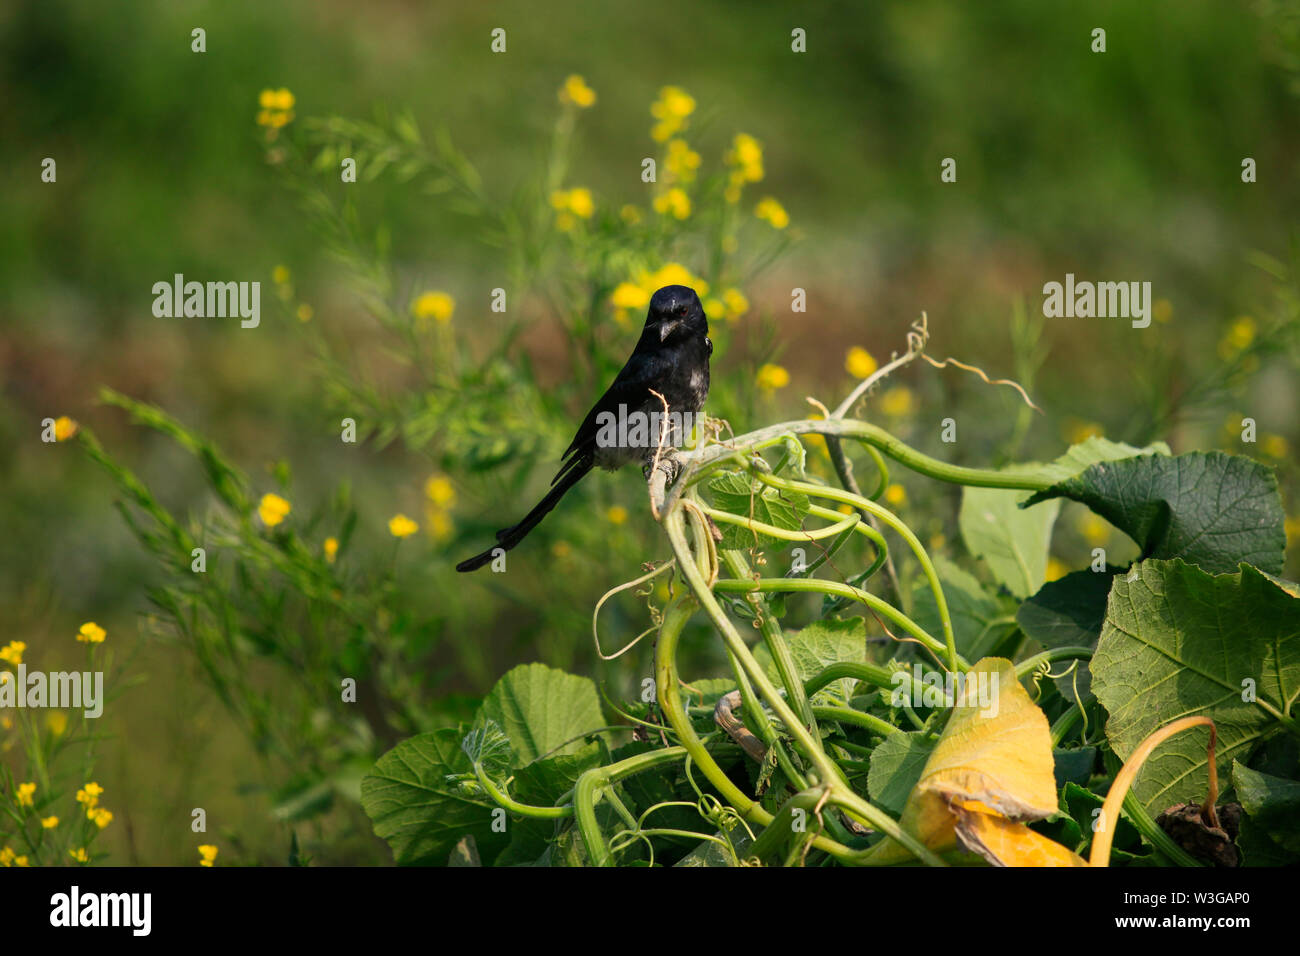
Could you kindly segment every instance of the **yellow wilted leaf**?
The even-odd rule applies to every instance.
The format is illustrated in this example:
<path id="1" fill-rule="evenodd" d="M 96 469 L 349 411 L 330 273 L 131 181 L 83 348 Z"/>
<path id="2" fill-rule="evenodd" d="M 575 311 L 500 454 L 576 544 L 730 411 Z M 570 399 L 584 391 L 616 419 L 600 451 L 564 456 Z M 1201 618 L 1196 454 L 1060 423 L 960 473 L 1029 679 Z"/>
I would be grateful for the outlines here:
<path id="1" fill-rule="evenodd" d="M 957 818 L 956 833 L 959 840 L 968 849 L 982 856 L 993 865 L 1029 867 L 1065 867 L 1088 866 L 1087 862 L 1076 853 L 1019 823 L 988 813 L 960 811 Z"/>
<path id="2" fill-rule="evenodd" d="M 953 712 L 906 805 L 899 824 L 931 849 L 941 852 L 957 847 L 959 822 L 973 838 L 993 840 L 993 828 L 984 821 L 969 822 L 968 816 L 992 816 L 1007 821 L 1038 820 L 1054 814 L 1058 810 L 1049 723 L 1016 678 L 1014 666 L 1003 658 L 986 658 L 974 664 L 961 686 L 953 687 Z M 901 862 L 911 858 L 909 853 L 892 839 L 881 844 L 868 860 L 873 863 Z"/>

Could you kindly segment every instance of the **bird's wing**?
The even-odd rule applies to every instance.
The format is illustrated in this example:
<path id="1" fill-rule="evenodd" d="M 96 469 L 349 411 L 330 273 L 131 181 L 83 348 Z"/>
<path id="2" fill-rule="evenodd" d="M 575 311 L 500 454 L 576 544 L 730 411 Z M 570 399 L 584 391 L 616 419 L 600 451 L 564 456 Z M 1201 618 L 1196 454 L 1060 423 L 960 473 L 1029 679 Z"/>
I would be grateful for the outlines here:
<path id="1" fill-rule="evenodd" d="M 659 356 L 634 353 L 611 385 L 589 411 L 577 431 L 573 440 L 562 456 L 566 460 L 552 484 L 560 479 L 574 459 L 570 457 L 581 451 L 594 451 L 598 429 L 597 421 L 600 414 L 607 411 L 617 415 L 620 405 L 626 405 L 629 412 L 644 409 L 653 397 L 649 393 L 649 384 L 657 380 L 663 361 Z"/>

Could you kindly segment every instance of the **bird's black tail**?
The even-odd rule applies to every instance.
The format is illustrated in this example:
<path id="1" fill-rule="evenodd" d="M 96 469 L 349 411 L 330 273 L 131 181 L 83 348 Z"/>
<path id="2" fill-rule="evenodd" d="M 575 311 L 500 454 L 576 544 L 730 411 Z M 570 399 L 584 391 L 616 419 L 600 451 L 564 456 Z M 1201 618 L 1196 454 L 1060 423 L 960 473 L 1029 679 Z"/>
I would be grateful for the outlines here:
<path id="1" fill-rule="evenodd" d="M 460 572 L 474 571 L 490 562 L 498 548 L 508 551 L 521 542 L 556 505 L 566 492 L 591 470 L 594 463 L 593 456 L 589 453 L 572 458 L 560 471 L 553 488 L 548 493 L 520 522 L 511 527 L 497 532 L 497 543 L 485 551 L 458 564 L 455 569 Z"/>

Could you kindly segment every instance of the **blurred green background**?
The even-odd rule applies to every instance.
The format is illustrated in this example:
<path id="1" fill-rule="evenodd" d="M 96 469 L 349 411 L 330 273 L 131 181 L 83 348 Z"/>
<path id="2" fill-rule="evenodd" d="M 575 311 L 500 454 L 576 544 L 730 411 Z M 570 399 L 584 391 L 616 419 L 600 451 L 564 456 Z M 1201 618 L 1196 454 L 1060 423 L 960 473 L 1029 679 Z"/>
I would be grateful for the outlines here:
<path id="1" fill-rule="evenodd" d="M 328 256 L 254 121 L 261 89 L 291 88 L 299 119 L 408 109 L 426 130 L 445 128 L 482 175 L 485 193 L 506 200 L 544 163 L 563 78 L 578 72 L 600 97 L 576 130 L 570 180 L 590 188 L 603 208 L 648 203 L 639 161 L 651 152 L 649 103 L 670 83 L 696 97 L 692 145 L 715 165 L 738 130 L 763 142 L 766 177 L 752 197 L 776 195 L 791 216 L 791 251 L 743 289 L 753 307 L 714 357 L 720 376 L 747 380 L 760 359 L 788 368 L 791 384 L 724 408 L 736 432 L 807 414 L 807 393 L 833 405 L 853 387 L 844 354 L 857 345 L 884 361 L 922 310 L 928 313 L 934 357 L 952 356 L 1025 384 L 1044 413 L 1025 417 L 1014 395 L 957 370 L 909 369 L 901 379 L 913 400 L 893 413 L 895 431 L 924 451 L 974 465 L 1054 456 L 1091 427 L 1116 440 L 1246 452 L 1278 466 L 1288 515 L 1297 515 L 1296 212 L 1300 205 L 1300 6 L 1294 3 L 1161 2 L 1088 4 L 891 2 L 807 7 L 753 3 L 537 4 L 77 2 L 0 3 L 0 132 L 7 180 L 0 197 L 0 539 L 0 641 L 21 640 L 50 668 L 71 663 L 80 622 L 99 621 L 143 680 L 106 713 L 96 772 L 120 821 L 102 838 L 115 863 L 194 863 L 190 808 L 204 807 L 227 862 L 283 862 L 289 842 L 251 748 L 180 651 L 148 626 L 146 590 L 158 575 L 115 511 L 112 484 L 79 453 L 39 441 L 40 420 L 65 414 L 87 425 L 175 511 L 202 513 L 211 503 L 197 467 L 172 444 L 95 401 L 102 384 L 164 408 L 272 491 L 272 463 L 292 464 L 296 508 L 350 479 L 362 524 L 380 529 L 393 512 L 422 516 L 428 476 L 450 471 L 437 446 L 339 444 L 337 414 L 321 402 L 322 374 L 289 305 L 276 302 L 272 271 L 283 264 L 316 325 L 367 351 L 369 331 L 354 286 Z M 536 659 L 594 674 L 589 609 L 601 594 L 665 551 L 632 475 L 601 476 L 564 508 L 627 506 L 631 517 L 565 563 L 557 606 L 521 604 L 487 577 L 458 578 L 450 567 L 530 506 L 563 445 L 545 440 L 528 485 L 504 500 L 457 474 L 451 531 L 435 539 L 422 529 L 402 578 L 449 633 L 437 658 L 439 695 L 479 695 L 512 663 Z M 502 257 L 460 209 L 381 178 L 361 185 L 369 225 L 385 224 L 400 290 L 446 289 L 458 302 L 454 325 L 470 346 L 489 351 L 500 336 L 487 291 L 502 284 Z M 151 285 L 180 272 L 189 278 L 262 281 L 262 327 L 247 332 L 232 321 L 153 318 Z M 1160 320 L 1144 331 L 1113 319 L 1041 319 L 1042 284 L 1076 278 L 1151 282 Z M 549 384 L 571 377 L 570 356 L 541 299 L 521 305 L 535 320 L 509 354 Z M 908 486 L 909 521 L 954 542 L 953 495 Z M 1058 534 L 1061 562 L 1079 567 L 1096 532 L 1066 508 Z M 538 576 L 570 526 L 558 513 L 528 543 Z M 327 862 L 380 862 L 386 850 L 364 840 Z M 955 415 L 962 424 L 956 448 L 939 443 L 938 421 Z M 1258 446 L 1240 443 L 1241 417 L 1258 421 Z M 596 396 L 560 395 L 575 420 Z M 57 184 L 39 181 L 42 158 L 57 159 Z M 507 29 L 507 53 L 489 52 L 492 28 Z M 791 28 L 807 30 L 807 54 L 790 52 Z M 807 313 L 789 312 L 793 287 L 807 289 Z M 957 159 L 957 183 L 940 183 L 942 158 Z M 1257 161 L 1258 183 L 1241 182 L 1242 158 Z M 206 29 L 207 52 L 190 52 L 192 28 Z M 1106 53 L 1090 52 L 1093 28 L 1107 30 Z M 4 761 L 19 755 L 0 730 Z"/>

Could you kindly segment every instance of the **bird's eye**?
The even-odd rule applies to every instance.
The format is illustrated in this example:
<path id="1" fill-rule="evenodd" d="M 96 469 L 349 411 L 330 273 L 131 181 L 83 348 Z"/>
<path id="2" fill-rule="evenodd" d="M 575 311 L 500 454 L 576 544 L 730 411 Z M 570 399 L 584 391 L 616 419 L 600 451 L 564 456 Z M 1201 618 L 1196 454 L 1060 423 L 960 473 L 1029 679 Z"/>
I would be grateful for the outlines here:
<path id="1" fill-rule="evenodd" d="M 684 317 L 687 313 L 687 307 L 684 305 L 677 307 L 674 311 L 675 314 L 680 317 Z"/>

